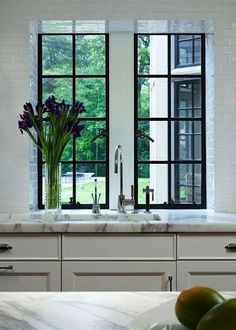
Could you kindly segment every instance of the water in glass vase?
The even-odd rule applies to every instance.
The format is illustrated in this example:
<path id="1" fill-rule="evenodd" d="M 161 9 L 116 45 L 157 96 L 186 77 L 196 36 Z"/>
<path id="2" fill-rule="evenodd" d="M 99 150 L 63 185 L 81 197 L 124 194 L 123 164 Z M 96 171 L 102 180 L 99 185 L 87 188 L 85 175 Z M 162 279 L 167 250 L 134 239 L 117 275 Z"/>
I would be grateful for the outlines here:
<path id="1" fill-rule="evenodd" d="M 55 163 L 50 164 L 46 163 L 45 166 L 45 212 L 48 213 L 60 213 L 61 211 L 61 163 Z"/>

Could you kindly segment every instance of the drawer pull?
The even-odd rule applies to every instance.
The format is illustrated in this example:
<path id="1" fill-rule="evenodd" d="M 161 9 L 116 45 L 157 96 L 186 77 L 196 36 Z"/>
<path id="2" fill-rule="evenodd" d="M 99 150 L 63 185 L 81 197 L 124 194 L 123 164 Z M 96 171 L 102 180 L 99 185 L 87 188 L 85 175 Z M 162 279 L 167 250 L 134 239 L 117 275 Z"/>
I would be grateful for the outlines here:
<path id="1" fill-rule="evenodd" d="M 236 243 L 229 243 L 229 244 L 225 246 L 225 249 L 228 251 L 236 251 Z"/>
<path id="2" fill-rule="evenodd" d="M 173 282 L 173 277 L 172 276 L 168 276 L 169 284 L 169 291 L 172 292 L 173 290 L 172 284 Z"/>
<path id="3" fill-rule="evenodd" d="M 0 252 L 5 251 L 9 251 L 7 250 L 13 249 L 11 248 L 13 247 L 8 244 L 3 243 L 1 244 L 0 245 Z"/>
<path id="4" fill-rule="evenodd" d="M 11 265 L 6 266 L 4 267 L 5 266 L 1 267 L 0 265 L 0 270 L 12 270 L 13 268 L 13 266 Z"/>

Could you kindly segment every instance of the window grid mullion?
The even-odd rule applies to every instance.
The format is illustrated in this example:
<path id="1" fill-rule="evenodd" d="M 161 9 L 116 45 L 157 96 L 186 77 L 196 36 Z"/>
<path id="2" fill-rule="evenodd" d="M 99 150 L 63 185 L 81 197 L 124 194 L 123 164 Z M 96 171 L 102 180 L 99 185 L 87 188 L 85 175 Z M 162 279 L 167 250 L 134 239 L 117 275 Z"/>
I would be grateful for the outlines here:
<path id="1" fill-rule="evenodd" d="M 75 103 L 76 99 L 76 81 L 75 77 L 76 69 L 76 38 L 74 34 L 72 37 L 72 69 L 73 73 L 72 88 L 72 96 L 73 104 Z M 73 142 L 72 157 L 73 161 L 72 168 L 72 174 L 73 178 L 72 183 L 72 203 L 73 205 L 76 204 L 76 162 L 75 164 L 76 158 L 76 139 L 77 138 L 73 137 Z"/>
<path id="2" fill-rule="evenodd" d="M 168 35 L 168 53 L 167 51 L 168 57 L 168 104 L 168 152 L 168 193 L 168 202 L 171 202 L 172 198 L 171 194 L 172 186 L 172 173 L 171 168 L 172 170 L 171 160 L 171 156 L 172 152 L 171 147 L 172 140 L 171 127 L 172 124 L 170 120 L 171 116 L 171 105 L 172 101 L 171 94 L 171 49 L 171 35 Z"/>

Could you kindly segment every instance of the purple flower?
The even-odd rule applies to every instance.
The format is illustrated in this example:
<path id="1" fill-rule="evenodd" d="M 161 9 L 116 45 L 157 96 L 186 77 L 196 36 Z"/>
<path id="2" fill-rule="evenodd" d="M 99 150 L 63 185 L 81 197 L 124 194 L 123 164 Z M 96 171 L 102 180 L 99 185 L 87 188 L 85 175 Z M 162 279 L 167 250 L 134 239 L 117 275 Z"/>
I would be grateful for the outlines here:
<path id="1" fill-rule="evenodd" d="M 77 101 L 76 101 L 72 108 L 72 112 L 75 112 L 82 113 L 86 111 L 84 107 L 83 102 Z"/>
<path id="2" fill-rule="evenodd" d="M 46 108 L 50 111 L 51 109 L 52 111 L 55 105 L 56 100 L 54 96 L 53 95 L 47 98 L 49 99 L 46 99 L 45 104 Z"/>
<path id="3" fill-rule="evenodd" d="M 26 102 L 23 107 L 25 111 L 29 112 L 30 114 L 34 115 L 34 111 L 31 103 L 30 102 Z"/>
<path id="4" fill-rule="evenodd" d="M 75 122 L 77 123 L 69 122 L 67 128 L 68 132 L 69 132 L 75 137 L 79 137 L 81 136 L 80 132 L 84 129 L 84 125 L 81 125 L 79 121 Z"/>
<path id="5" fill-rule="evenodd" d="M 18 126 L 22 134 L 23 134 L 23 131 L 25 131 L 33 126 L 32 121 L 30 117 L 30 115 L 28 111 L 24 111 L 22 115 L 20 115 L 21 120 L 18 121 Z"/>

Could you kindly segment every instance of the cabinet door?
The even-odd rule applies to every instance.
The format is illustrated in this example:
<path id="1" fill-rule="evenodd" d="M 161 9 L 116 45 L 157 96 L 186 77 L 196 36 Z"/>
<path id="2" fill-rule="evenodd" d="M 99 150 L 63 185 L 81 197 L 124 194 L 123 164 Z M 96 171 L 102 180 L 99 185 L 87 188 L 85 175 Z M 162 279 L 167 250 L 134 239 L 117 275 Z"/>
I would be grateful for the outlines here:
<path id="1" fill-rule="evenodd" d="M 174 261 L 158 262 L 135 262 L 131 261 L 127 262 L 80 262 L 64 261 L 62 264 L 62 290 L 65 291 L 168 291 L 172 289 L 176 290 L 176 273 L 175 275 L 176 264 Z"/>
<path id="2" fill-rule="evenodd" d="M 177 261 L 177 290 L 179 291 L 191 286 L 197 285 L 208 286 L 218 290 L 225 291 L 235 291 L 236 285 L 236 263 L 231 261 Z"/>
<path id="3" fill-rule="evenodd" d="M 60 275 L 60 262 L 0 262 L 0 291 L 60 291 L 61 287 L 60 282 L 61 282 Z"/>

